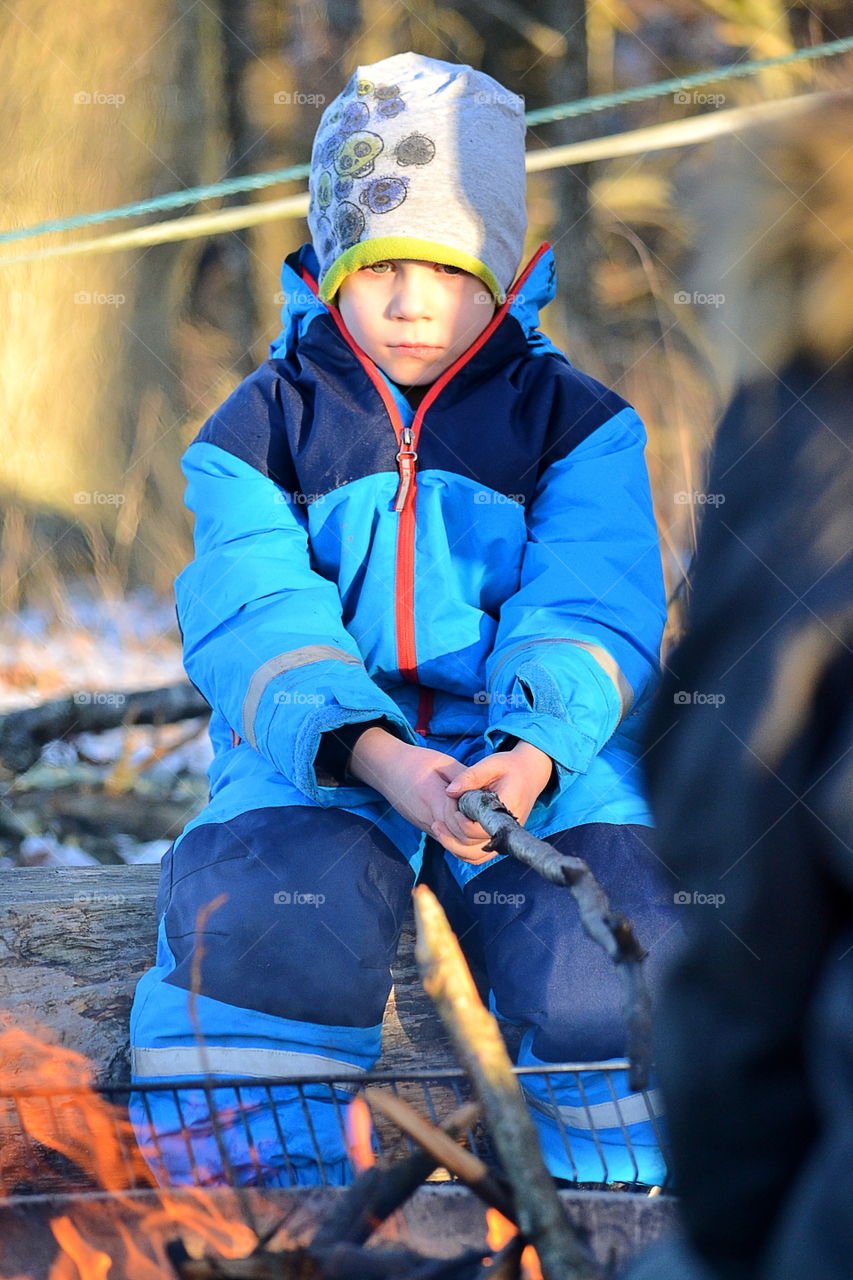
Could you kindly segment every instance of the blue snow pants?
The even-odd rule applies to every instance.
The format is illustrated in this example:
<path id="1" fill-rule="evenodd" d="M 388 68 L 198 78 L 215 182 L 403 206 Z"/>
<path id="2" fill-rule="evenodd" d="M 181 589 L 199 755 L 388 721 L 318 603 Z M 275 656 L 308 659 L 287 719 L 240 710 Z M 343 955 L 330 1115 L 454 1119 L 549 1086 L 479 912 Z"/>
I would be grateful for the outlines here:
<path id="1" fill-rule="evenodd" d="M 383 1015 L 391 984 L 390 970 L 415 878 L 409 863 L 373 821 L 344 809 L 294 806 L 253 809 L 228 821 L 197 825 L 185 832 L 163 859 L 158 905 L 158 961 L 138 983 L 130 1022 L 135 1081 L 189 1081 L 178 1093 L 136 1093 L 131 1114 L 159 1181 L 256 1181 L 259 1165 L 268 1186 L 350 1180 L 341 1121 L 353 1087 L 379 1056 Z M 518 1064 L 601 1063 L 625 1057 L 626 1041 L 620 977 L 609 958 L 584 934 L 572 895 L 509 858 L 497 858 L 465 884 L 452 872 L 455 859 L 429 838 L 420 877 L 436 891 L 499 1017 L 522 1026 Z M 555 1175 L 571 1181 L 662 1181 L 660 1096 L 630 1093 L 625 1071 L 588 1070 L 579 1075 L 530 1075 L 522 1078 L 548 1166 Z M 672 879 L 651 850 L 649 827 L 591 823 L 547 837 L 560 851 L 584 857 L 602 883 L 614 908 L 630 915 L 648 955 L 645 972 L 652 989 L 680 933 Z M 253 1090 L 252 1079 L 290 1080 L 321 1075 L 345 1080 L 343 1088 L 285 1084 Z M 233 1087 L 201 1088 L 199 1077 L 240 1077 L 239 1108 Z M 211 1101 L 221 1122 L 210 1126 Z"/>

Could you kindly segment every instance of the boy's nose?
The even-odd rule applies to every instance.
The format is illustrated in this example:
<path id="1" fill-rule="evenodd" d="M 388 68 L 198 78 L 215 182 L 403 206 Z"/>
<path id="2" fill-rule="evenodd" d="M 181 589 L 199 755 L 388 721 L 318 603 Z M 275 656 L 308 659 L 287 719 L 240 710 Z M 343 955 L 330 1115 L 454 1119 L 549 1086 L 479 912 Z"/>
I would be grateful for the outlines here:
<path id="1" fill-rule="evenodd" d="M 397 273 L 391 300 L 391 310 L 394 317 L 405 319 L 423 318 L 429 314 L 430 308 L 428 281 L 424 277 L 422 272 L 403 269 Z"/>

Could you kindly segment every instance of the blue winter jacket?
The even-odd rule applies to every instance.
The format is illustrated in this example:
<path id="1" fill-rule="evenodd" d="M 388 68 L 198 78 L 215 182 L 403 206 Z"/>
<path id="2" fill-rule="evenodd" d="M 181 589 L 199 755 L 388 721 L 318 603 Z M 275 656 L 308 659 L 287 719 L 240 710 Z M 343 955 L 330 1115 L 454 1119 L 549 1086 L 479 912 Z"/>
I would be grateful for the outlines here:
<path id="1" fill-rule="evenodd" d="M 537 331 L 539 310 L 554 296 L 555 270 L 551 247 L 543 243 L 482 335 L 431 387 L 416 410 L 350 337 L 337 309 L 316 297 L 316 258 L 309 244 L 288 257 L 283 268 L 283 330 L 265 362 L 214 412 L 186 453 L 187 503 L 196 514 L 196 556 L 175 584 L 187 673 L 213 707 L 210 804 L 195 822 L 207 822 L 271 804 L 335 805 L 376 817 L 387 808 L 369 786 L 332 784 L 314 767 L 322 734 L 348 723 L 382 718 L 403 739 L 445 750 L 468 765 L 512 736 L 535 744 L 555 760 L 558 775 L 531 813 L 527 826 L 542 836 L 585 822 L 650 822 L 638 769 L 639 713 L 656 675 L 666 606 L 639 416 L 619 395 L 578 370 Z M 393 811 L 381 821 L 406 855 L 417 861 L 424 838 Z M 463 877 L 483 870 L 458 864 Z"/>

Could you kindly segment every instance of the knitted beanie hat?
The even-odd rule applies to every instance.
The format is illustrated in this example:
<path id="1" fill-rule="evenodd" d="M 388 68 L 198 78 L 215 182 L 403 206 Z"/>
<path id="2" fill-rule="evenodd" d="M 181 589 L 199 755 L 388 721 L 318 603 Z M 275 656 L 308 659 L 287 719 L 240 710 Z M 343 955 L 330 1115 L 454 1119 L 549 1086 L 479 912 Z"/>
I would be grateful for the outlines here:
<path id="1" fill-rule="evenodd" d="M 457 266 L 482 279 L 497 300 L 502 302 L 520 263 L 526 226 L 523 99 L 478 70 L 406 52 L 357 69 L 342 92 L 324 111 L 314 140 L 310 173 L 308 223 L 320 268 L 319 293 L 324 302 L 332 299 L 347 274 L 386 258 L 419 259 Z"/>

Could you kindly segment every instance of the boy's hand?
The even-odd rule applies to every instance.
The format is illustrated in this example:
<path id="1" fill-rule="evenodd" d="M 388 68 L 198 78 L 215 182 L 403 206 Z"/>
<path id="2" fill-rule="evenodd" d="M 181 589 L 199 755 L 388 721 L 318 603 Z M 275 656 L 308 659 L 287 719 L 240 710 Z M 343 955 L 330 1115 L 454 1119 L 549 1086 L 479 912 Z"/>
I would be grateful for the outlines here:
<path id="1" fill-rule="evenodd" d="M 524 825 L 536 801 L 551 779 L 553 768 L 553 760 L 538 748 L 520 740 L 511 750 L 494 753 L 456 774 L 445 790 L 452 800 L 467 790 L 483 789 L 493 791 L 522 826 Z M 473 839 L 448 845 L 443 826 L 440 822 L 432 832 L 442 844 L 463 860 L 473 864 L 481 863 L 495 855 L 471 847 L 479 842 Z M 483 830 L 478 824 L 468 823 L 479 831 Z"/>
<path id="2" fill-rule="evenodd" d="M 480 825 L 467 819 L 459 811 L 455 801 L 446 792 L 447 785 L 459 774 L 465 771 L 464 766 L 452 756 L 429 748 L 406 743 L 381 728 L 374 727 L 365 731 L 358 739 L 350 757 L 349 769 L 352 774 L 374 788 L 405 818 L 421 830 L 434 835 L 437 824 L 443 824 L 464 851 L 472 840 L 481 846 L 490 838 Z"/>
<path id="3" fill-rule="evenodd" d="M 349 767 L 351 773 L 378 791 L 404 817 L 420 829 L 434 836 L 448 850 L 466 862 L 479 864 L 495 856 L 482 850 L 490 838 L 480 824 L 472 822 L 459 811 L 455 798 L 463 791 L 478 788 L 493 789 L 522 824 L 551 776 L 552 764 L 550 756 L 521 741 L 510 751 L 497 753 L 466 769 L 458 760 L 442 752 L 405 743 L 380 728 L 375 727 L 365 731 L 358 740 L 350 758 Z"/>

